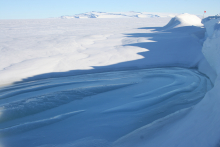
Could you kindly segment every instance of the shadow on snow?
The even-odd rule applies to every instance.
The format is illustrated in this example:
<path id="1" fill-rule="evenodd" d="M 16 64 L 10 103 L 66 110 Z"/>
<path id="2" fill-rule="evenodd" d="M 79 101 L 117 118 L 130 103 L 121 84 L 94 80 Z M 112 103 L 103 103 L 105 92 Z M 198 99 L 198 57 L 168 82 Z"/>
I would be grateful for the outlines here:
<path id="1" fill-rule="evenodd" d="M 140 55 L 144 58 L 131 61 L 128 61 L 106 66 L 93 66 L 92 65 L 93 69 L 83 70 L 72 70 L 65 72 L 55 72 L 42 74 L 31 77 L 26 78 L 19 82 L 15 82 L 14 84 L 42 79 L 51 78 L 79 75 L 82 74 L 87 74 L 103 72 L 128 70 L 148 68 L 165 67 L 176 67 L 195 68 L 203 56 L 201 51 L 202 45 L 200 40 L 204 37 L 205 29 L 200 27 L 190 26 L 175 28 L 167 29 L 165 25 L 165 27 L 155 27 L 137 28 L 140 29 L 151 29 L 153 33 L 142 33 L 124 34 L 128 37 L 142 38 L 146 38 L 152 42 L 142 42 L 131 44 L 127 44 L 123 46 L 132 46 L 144 48 L 149 50 L 149 51 L 138 53 Z"/>

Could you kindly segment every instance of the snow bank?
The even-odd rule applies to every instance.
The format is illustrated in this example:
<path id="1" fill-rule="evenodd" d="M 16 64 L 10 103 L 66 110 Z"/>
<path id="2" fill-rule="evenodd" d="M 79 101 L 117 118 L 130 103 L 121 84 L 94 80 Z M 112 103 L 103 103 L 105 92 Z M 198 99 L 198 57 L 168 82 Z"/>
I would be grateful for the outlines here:
<path id="1" fill-rule="evenodd" d="M 220 90 L 219 92 L 220 86 L 220 16 L 216 16 L 212 17 L 209 17 L 202 20 L 206 29 L 206 40 L 204 41 L 202 51 L 209 65 L 202 65 L 204 69 L 206 69 L 204 73 L 212 79 L 214 84 L 214 88 L 208 92 L 202 101 L 196 105 L 191 113 L 179 123 L 174 124 L 177 125 L 172 129 L 175 130 L 178 126 L 182 127 L 172 135 L 182 132 L 181 136 L 172 138 L 178 142 L 179 147 L 189 146 L 212 147 L 220 145 L 220 130 L 219 126 L 220 120 L 220 111 L 219 107 L 220 103 Z M 173 142 L 171 146 L 175 146 Z M 207 74 L 207 71 L 212 73 Z"/>
<path id="2" fill-rule="evenodd" d="M 219 22 L 220 16 L 211 16 L 209 17 L 208 17 L 202 20 L 202 22 L 204 25 L 206 29 L 206 39 L 208 37 L 212 37 L 216 28 L 215 29 L 215 24 L 217 28 L 217 23 Z"/>
<path id="3" fill-rule="evenodd" d="M 220 73 L 220 39 L 220 16 L 214 18 L 213 17 L 209 18 L 207 18 L 203 21 L 207 31 L 207 38 L 204 43 L 202 51 L 210 65 L 213 67 L 217 74 L 218 76 Z M 206 20 L 210 19 L 209 20 L 209 21 Z"/>
<path id="4" fill-rule="evenodd" d="M 220 120 L 220 111 L 219 107 L 220 103 L 220 90 L 219 92 L 220 86 L 220 27 L 219 18 L 209 18 L 202 21 L 207 29 L 207 38 L 204 43 L 202 50 L 205 58 L 200 61 L 198 69 L 200 71 L 207 75 L 214 83 L 214 88 L 207 92 L 203 100 L 196 105 L 191 109 L 187 109 L 180 111 L 176 112 L 171 115 L 156 121 L 153 123 L 145 126 L 127 135 L 116 141 L 114 145 L 118 147 L 122 147 L 124 145 L 134 145 L 140 147 L 146 146 L 155 147 L 161 146 L 164 147 L 168 146 L 171 147 L 209 147 L 220 146 L 220 130 L 219 126 Z M 176 22 L 180 24 L 186 20 L 182 17 L 175 17 Z M 201 25 L 195 22 L 190 21 L 184 24 L 194 24 Z M 170 21 L 175 25 L 174 19 Z M 182 18 L 184 19 L 176 19 L 178 18 Z"/>
<path id="5" fill-rule="evenodd" d="M 187 14 L 189 13 L 183 13 L 185 14 L 178 15 L 171 19 L 170 21 L 165 27 L 171 28 L 174 27 L 189 26 L 203 26 L 202 22 L 201 24 L 201 19 L 195 15 Z"/>

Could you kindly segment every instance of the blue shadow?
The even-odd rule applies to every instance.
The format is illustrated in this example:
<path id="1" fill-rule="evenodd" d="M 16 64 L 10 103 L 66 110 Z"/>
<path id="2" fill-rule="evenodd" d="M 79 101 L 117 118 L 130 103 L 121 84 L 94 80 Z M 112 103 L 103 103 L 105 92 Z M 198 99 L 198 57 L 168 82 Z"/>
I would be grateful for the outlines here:
<path id="1" fill-rule="evenodd" d="M 151 29 L 153 33 L 143 33 L 123 34 L 128 37 L 141 38 L 146 38 L 154 42 L 140 42 L 132 44 L 127 44 L 123 46 L 133 46 L 148 49 L 149 51 L 138 53 L 140 55 L 144 57 L 141 59 L 130 61 L 122 62 L 115 64 L 107 66 L 93 66 L 92 65 L 93 69 L 85 70 L 72 70 L 65 72 L 55 72 L 42 74 L 31 77 L 26 78 L 19 82 L 15 82 L 14 84 L 25 82 L 38 80 L 42 79 L 63 77 L 83 74 L 87 74 L 103 72 L 116 71 L 130 70 L 147 68 L 166 67 L 177 67 L 192 68 L 196 68 L 198 63 L 203 56 L 201 51 L 202 45 L 200 40 L 204 37 L 205 29 L 200 27 L 191 26 L 187 26 L 183 27 L 175 28 L 166 30 L 166 27 L 155 27 L 137 28 L 140 29 L 147 29 L 147 30 Z"/>

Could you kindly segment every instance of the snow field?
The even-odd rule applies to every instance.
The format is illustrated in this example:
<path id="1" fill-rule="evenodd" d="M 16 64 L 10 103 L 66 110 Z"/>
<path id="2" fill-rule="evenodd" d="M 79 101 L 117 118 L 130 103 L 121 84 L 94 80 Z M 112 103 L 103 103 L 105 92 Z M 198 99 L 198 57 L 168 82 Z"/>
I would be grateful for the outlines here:
<path id="1" fill-rule="evenodd" d="M 32 76 L 55 72 L 65 72 L 71 70 L 84 70 L 93 69 L 93 66 L 105 66 L 122 62 L 144 58 L 136 53 L 147 51 L 147 49 L 129 46 L 123 46 L 123 44 L 130 42 L 137 42 L 137 39 L 124 40 L 125 36 L 124 33 L 131 33 L 135 30 L 134 27 L 144 27 L 146 23 L 153 23 L 148 20 L 138 20 L 132 23 L 129 19 L 122 19 L 120 22 L 115 19 L 105 19 L 101 21 L 99 20 L 16 20 L 9 20 L 1 21 L 1 42 L 0 47 L 1 51 L 0 58 L 0 77 L 1 85 L 12 83 Z M 165 23 L 170 19 L 164 18 Z M 123 24 L 129 24 L 126 26 Z"/>
<path id="2" fill-rule="evenodd" d="M 36 20 L 8 20 L 0 21 L 0 72 L 1 87 L 0 92 L 0 145 L 5 147 L 30 146 L 46 147 L 59 146 L 90 146 L 107 147 L 114 146 L 118 147 L 131 146 L 141 147 L 146 146 L 167 146 L 171 147 L 182 146 L 193 146 L 208 147 L 217 145 L 219 138 L 219 104 L 218 100 L 219 94 L 219 68 L 218 64 L 219 36 L 218 25 L 216 21 L 208 26 L 214 35 L 207 35 L 199 20 L 196 16 L 188 14 L 182 14 L 173 18 L 145 18 L 139 19 L 135 18 L 105 19 L 58 19 Z M 202 47 L 205 36 L 207 38 Z M 203 46 L 203 55 L 201 51 Z"/>

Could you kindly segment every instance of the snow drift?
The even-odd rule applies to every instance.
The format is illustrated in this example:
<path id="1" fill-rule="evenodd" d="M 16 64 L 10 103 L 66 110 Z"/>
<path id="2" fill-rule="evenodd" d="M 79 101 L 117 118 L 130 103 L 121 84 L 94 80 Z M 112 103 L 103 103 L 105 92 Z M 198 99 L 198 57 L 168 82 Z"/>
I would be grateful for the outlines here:
<path id="1" fill-rule="evenodd" d="M 219 107 L 220 103 L 220 94 L 219 90 L 220 86 L 220 49 L 220 30 L 219 23 L 220 19 L 215 17 L 210 17 L 203 20 L 203 22 L 206 28 L 206 37 L 203 46 L 202 51 L 205 57 L 200 62 L 198 66 L 199 70 L 205 74 L 213 81 L 214 87 L 213 89 L 206 93 L 204 99 L 192 108 L 192 110 L 184 109 L 164 118 L 153 123 L 149 125 L 143 127 L 125 136 L 117 141 L 114 145 L 118 147 L 126 146 L 134 146 L 134 145 L 139 147 L 146 146 L 156 147 L 160 146 L 179 147 L 192 147 L 196 146 L 203 147 L 214 147 L 220 145 L 219 138 L 220 130 L 219 126 L 220 120 L 220 111 Z M 181 21 L 176 21 L 181 25 Z M 183 24 L 187 24 L 184 20 Z M 172 19 L 171 22 L 175 22 Z M 201 25 L 198 23 L 199 27 Z M 140 136 L 142 138 L 140 141 Z"/>
<path id="2" fill-rule="evenodd" d="M 202 22 L 201 24 L 201 19 L 195 15 L 187 14 L 189 13 L 183 13 L 185 14 L 178 15 L 172 18 L 169 23 L 164 27 L 167 28 L 172 28 L 186 26 L 203 26 Z"/>

